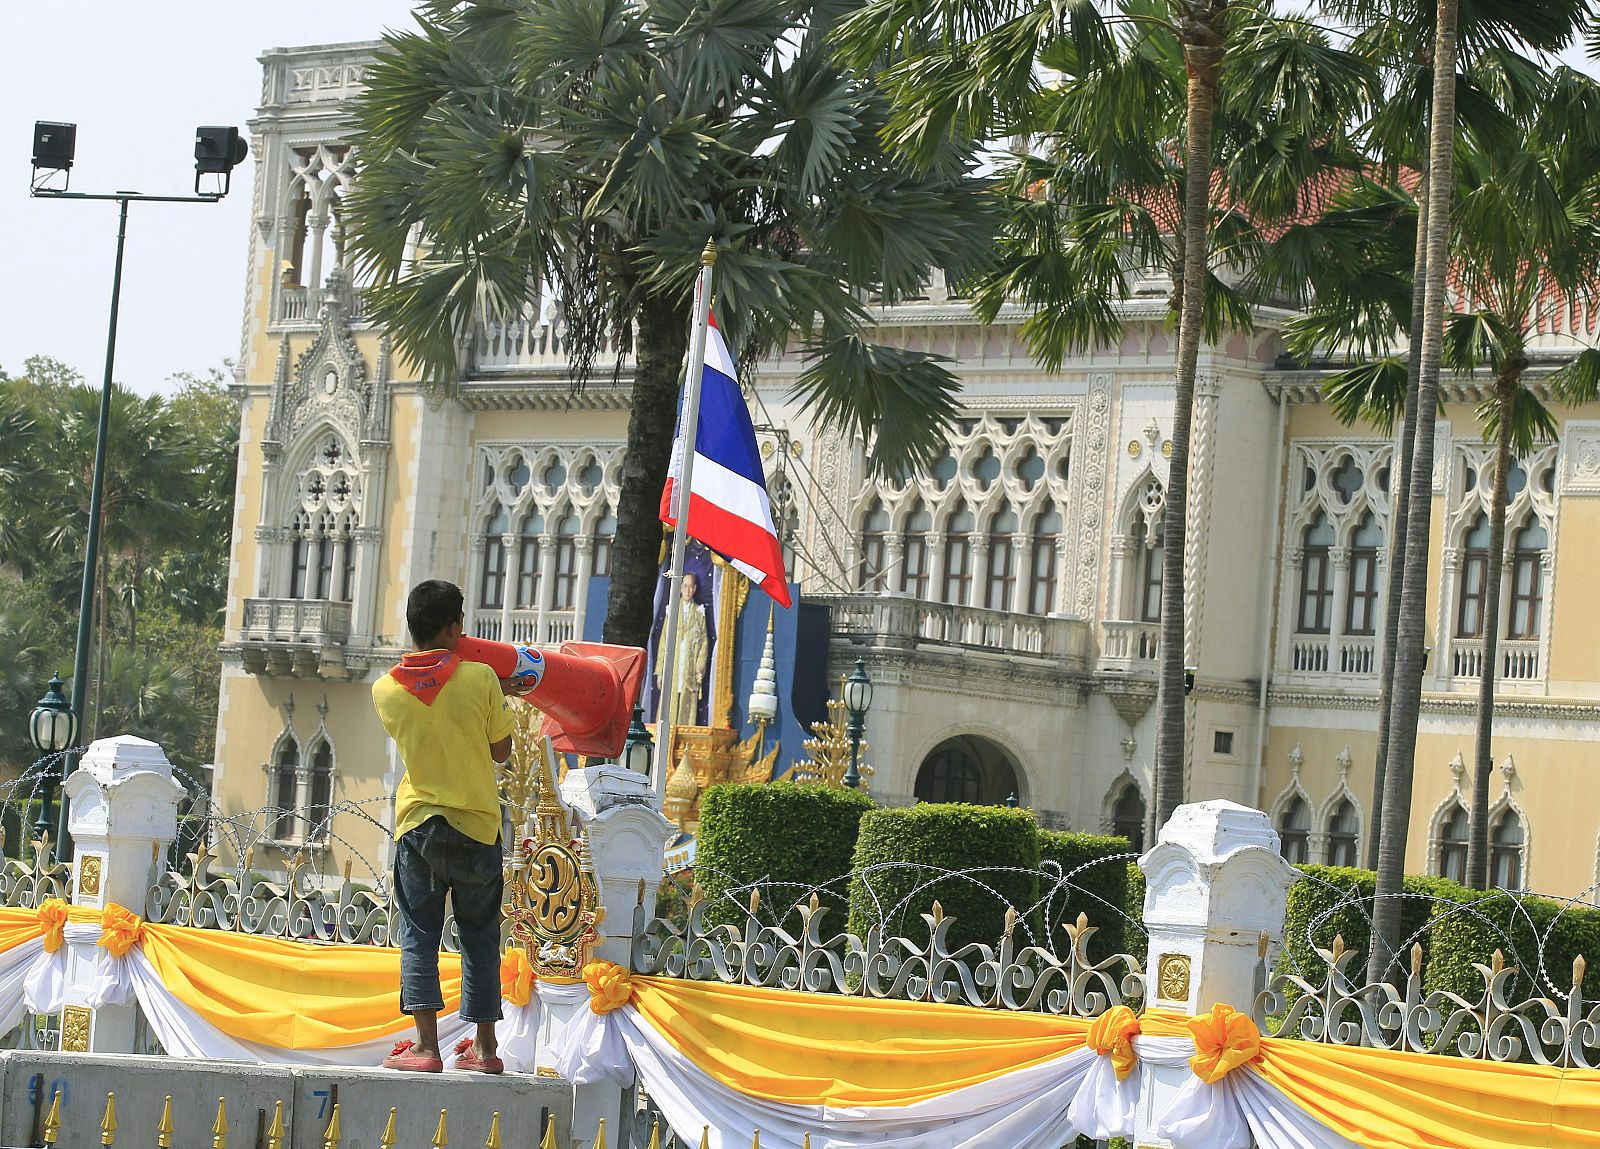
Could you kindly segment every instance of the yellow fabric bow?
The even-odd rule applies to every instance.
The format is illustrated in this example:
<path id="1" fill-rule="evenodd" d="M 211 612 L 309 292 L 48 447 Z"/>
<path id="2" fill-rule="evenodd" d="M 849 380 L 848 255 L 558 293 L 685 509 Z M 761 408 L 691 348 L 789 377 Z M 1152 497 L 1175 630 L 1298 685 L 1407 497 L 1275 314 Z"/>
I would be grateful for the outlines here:
<path id="1" fill-rule="evenodd" d="M 101 915 L 102 933 L 97 944 L 106 949 L 112 957 L 122 957 L 142 940 L 145 923 L 143 919 L 121 906 L 113 903 L 104 908 Z"/>
<path id="2" fill-rule="evenodd" d="M 1195 1074 L 1208 1084 L 1214 1084 L 1238 1067 L 1261 1057 L 1261 1034 L 1255 1022 L 1248 1016 L 1225 1004 L 1217 1004 L 1209 1013 L 1192 1018 L 1186 1023 L 1196 1046 L 1196 1053 L 1189 1061 Z"/>
<path id="3" fill-rule="evenodd" d="M 526 1006 L 531 1002 L 533 985 L 535 980 L 534 972 L 524 950 L 519 947 L 513 947 L 503 952 L 500 970 L 502 997 L 514 1006 Z"/>
<path id="4" fill-rule="evenodd" d="M 1133 1048 L 1133 1038 L 1141 1033 L 1141 1021 L 1128 1006 L 1118 1005 L 1093 1020 L 1088 1033 L 1087 1043 L 1098 1055 L 1110 1057 L 1118 1082 L 1126 1080 L 1137 1066 L 1137 1057 Z"/>
<path id="5" fill-rule="evenodd" d="M 621 966 L 609 961 L 593 961 L 584 966 L 583 975 L 591 994 L 590 1008 L 595 1014 L 603 1015 L 621 1007 L 632 999 L 633 989 L 629 973 Z"/>
<path id="6" fill-rule="evenodd" d="M 68 916 L 68 905 L 63 899 L 52 898 L 44 901 L 36 910 L 39 921 L 45 930 L 43 941 L 45 952 L 53 954 L 59 950 L 64 940 L 64 929 Z"/>

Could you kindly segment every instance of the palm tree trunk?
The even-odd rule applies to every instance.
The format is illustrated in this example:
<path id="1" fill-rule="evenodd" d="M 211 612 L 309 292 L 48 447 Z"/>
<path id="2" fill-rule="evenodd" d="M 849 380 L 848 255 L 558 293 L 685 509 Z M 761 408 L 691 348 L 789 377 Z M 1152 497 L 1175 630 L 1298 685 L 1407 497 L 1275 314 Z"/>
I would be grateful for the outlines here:
<path id="1" fill-rule="evenodd" d="M 1497 383 L 1496 404 L 1499 412 L 1490 514 L 1490 534 L 1482 616 L 1482 649 L 1474 761 L 1474 790 L 1471 807 L 1466 883 L 1472 889 L 1487 890 L 1489 794 L 1493 771 L 1492 732 L 1500 618 L 1500 603 L 1505 545 L 1505 523 L 1508 499 L 1507 478 L 1510 464 L 1513 411 L 1518 383 L 1517 375 L 1509 371 Z"/>
<path id="2" fill-rule="evenodd" d="M 687 348 L 688 304 L 670 297 L 645 296 L 638 313 L 635 375 L 617 512 L 618 520 L 612 554 L 612 571 L 604 634 L 606 642 L 642 647 L 648 646 L 663 531 L 657 510 L 671 455 L 682 369 Z"/>
<path id="3" fill-rule="evenodd" d="M 1386 604 L 1383 642 L 1380 657 L 1377 746 L 1374 759 L 1375 773 L 1371 818 L 1366 834 L 1366 866 L 1376 871 L 1382 823 L 1390 723 L 1403 569 L 1405 561 L 1411 467 L 1416 438 L 1417 394 L 1421 360 L 1422 320 L 1425 304 L 1429 183 L 1428 168 L 1424 161 L 1416 193 L 1418 209 L 1413 276 L 1412 310 L 1409 334 L 1407 388 L 1399 454 L 1391 471 L 1391 497 L 1392 509 L 1386 572 Z"/>
<path id="4" fill-rule="evenodd" d="M 1185 613 L 1184 568 L 1192 409 L 1205 296 L 1209 245 L 1207 235 L 1212 167 L 1214 113 L 1217 84 L 1224 53 L 1223 21 L 1229 0 L 1212 0 L 1208 3 L 1178 5 L 1186 11 L 1182 24 L 1188 77 L 1183 220 L 1183 275 L 1176 371 L 1171 457 L 1163 522 L 1163 589 L 1161 601 L 1161 660 L 1159 686 L 1160 701 L 1156 777 L 1156 828 L 1163 826 L 1184 798 L 1185 766 Z"/>
<path id="5" fill-rule="evenodd" d="M 1430 118 L 1426 285 L 1406 542 L 1389 735 L 1368 982 L 1384 982 L 1400 939 L 1403 881 L 1411 814 L 1415 744 L 1421 698 L 1428 579 L 1427 575 L 1439 369 L 1442 344 L 1451 202 L 1454 185 L 1453 152 L 1456 118 L 1457 0 L 1438 0 L 1432 102 Z"/>

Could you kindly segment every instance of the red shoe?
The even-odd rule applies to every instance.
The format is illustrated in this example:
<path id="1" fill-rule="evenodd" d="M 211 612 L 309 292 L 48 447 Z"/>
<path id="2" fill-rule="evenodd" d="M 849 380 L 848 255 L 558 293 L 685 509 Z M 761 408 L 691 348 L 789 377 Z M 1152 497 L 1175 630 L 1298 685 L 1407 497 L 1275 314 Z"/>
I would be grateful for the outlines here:
<path id="1" fill-rule="evenodd" d="M 456 1058 L 454 1068 L 465 1071 L 485 1073 L 491 1075 L 500 1075 L 505 1071 L 502 1059 L 497 1056 L 481 1058 L 473 1052 L 473 1038 L 467 1037 L 458 1042 L 454 1048 Z"/>
<path id="2" fill-rule="evenodd" d="M 410 1039 L 396 1043 L 391 1053 L 383 1062 L 383 1068 L 405 1071 L 428 1073 L 441 1073 L 443 1068 L 442 1060 L 438 1055 L 426 1056 L 412 1052 L 416 1043 Z"/>

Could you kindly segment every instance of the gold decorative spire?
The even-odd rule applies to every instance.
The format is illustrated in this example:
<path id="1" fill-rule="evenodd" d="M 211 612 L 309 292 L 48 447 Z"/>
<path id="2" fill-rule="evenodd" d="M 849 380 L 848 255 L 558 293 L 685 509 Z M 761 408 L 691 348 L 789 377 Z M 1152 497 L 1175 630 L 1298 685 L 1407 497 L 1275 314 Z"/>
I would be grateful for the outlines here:
<path id="1" fill-rule="evenodd" d="M 275 1104 L 273 1118 L 267 1132 L 266 1149 L 283 1149 L 283 1144 L 285 1137 L 285 1131 L 283 1119 L 283 1102 L 279 1099 Z"/>
<path id="2" fill-rule="evenodd" d="M 555 1134 L 555 1118 L 553 1114 L 548 1118 L 539 1149 L 559 1149 Z"/>
<path id="3" fill-rule="evenodd" d="M 379 1143 L 380 1149 L 394 1149 L 397 1138 L 396 1124 L 397 1120 L 397 1108 L 391 1107 L 384 1129 L 380 1137 Z"/>
<path id="4" fill-rule="evenodd" d="M 45 1145 L 57 1145 L 61 1123 L 60 1111 L 62 1099 L 62 1092 L 59 1088 L 54 1092 L 51 1106 L 45 1118 L 43 1129 L 43 1141 Z"/>
<path id="5" fill-rule="evenodd" d="M 492 1115 L 489 1133 L 485 1143 L 485 1149 L 502 1149 L 502 1143 L 500 1129 L 500 1113 L 495 1111 Z"/>
<path id="6" fill-rule="evenodd" d="M 661 1132 L 659 1119 L 652 1122 L 651 1136 L 646 1149 L 661 1149 Z"/>
<path id="7" fill-rule="evenodd" d="M 168 1094 L 165 1098 L 162 1112 L 157 1129 L 158 1136 L 157 1141 L 158 1149 L 172 1149 L 174 1128 L 172 1117 L 172 1097 Z M 276 1148 L 269 1143 L 269 1149 Z"/>
<path id="8" fill-rule="evenodd" d="M 336 1102 L 333 1106 L 329 1122 L 324 1132 L 322 1149 L 338 1149 L 342 1134 L 341 1125 L 341 1109 L 340 1104 Z"/>
<path id="9" fill-rule="evenodd" d="M 226 1114 L 225 1098 L 219 1096 L 217 1104 L 217 1111 L 212 1130 L 212 1149 L 227 1149 L 227 1137 L 229 1130 Z"/>
<path id="10" fill-rule="evenodd" d="M 447 1123 L 447 1109 L 441 1109 L 432 1144 L 433 1149 L 444 1149 L 448 1146 Z"/>
<path id="11" fill-rule="evenodd" d="M 606 1130 L 606 1118 L 600 1118 L 595 1139 L 591 1149 L 607 1149 Z"/>
<path id="12" fill-rule="evenodd" d="M 100 1128 L 101 1132 L 100 1143 L 104 1146 L 114 1146 L 118 1126 L 116 1117 L 115 1092 L 108 1092 L 105 1109 Z"/>

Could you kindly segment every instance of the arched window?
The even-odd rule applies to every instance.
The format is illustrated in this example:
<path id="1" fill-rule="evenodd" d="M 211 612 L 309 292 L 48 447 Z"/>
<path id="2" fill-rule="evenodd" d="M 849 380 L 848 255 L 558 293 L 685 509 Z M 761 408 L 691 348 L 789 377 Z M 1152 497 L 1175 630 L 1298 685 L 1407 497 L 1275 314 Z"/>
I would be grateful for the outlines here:
<path id="1" fill-rule="evenodd" d="M 1058 558 L 1057 551 L 1063 527 L 1061 517 L 1053 503 L 1046 502 L 1033 523 L 1028 592 L 1028 612 L 1035 615 L 1047 615 L 1054 608 Z"/>
<path id="2" fill-rule="evenodd" d="M 270 802 L 275 810 L 272 837 L 277 840 L 285 841 L 294 839 L 298 810 L 298 782 L 299 746 L 286 734 L 279 747 L 273 764 L 270 785 Z"/>
<path id="3" fill-rule="evenodd" d="M 310 516 L 302 512 L 296 515 L 292 530 L 290 597 L 297 599 L 307 598 L 310 581 L 310 565 L 315 543 L 312 533 Z"/>
<path id="4" fill-rule="evenodd" d="M 1515 535 L 1512 559 L 1512 585 L 1511 608 L 1507 637 L 1513 639 L 1530 639 L 1540 636 L 1543 592 L 1543 556 L 1548 544 L 1548 535 L 1538 519 L 1534 518 Z"/>
<path id="5" fill-rule="evenodd" d="M 1487 516 L 1480 513 L 1465 538 L 1460 571 L 1460 594 L 1457 625 L 1457 637 L 1477 638 L 1482 636 L 1485 608 L 1486 581 L 1489 557 L 1490 529 Z"/>
<path id="6" fill-rule="evenodd" d="M 339 593 L 340 602 L 353 602 L 356 560 L 355 537 L 347 532 L 340 545 L 343 551 L 341 582 Z"/>
<path id="7" fill-rule="evenodd" d="M 485 609 L 500 609 L 504 604 L 506 573 L 506 557 L 502 536 L 509 530 L 509 519 L 504 509 L 498 511 L 487 524 L 483 543 L 482 572 L 480 581 L 479 606 Z"/>
<path id="8" fill-rule="evenodd" d="M 609 577 L 611 573 L 612 550 L 616 531 L 617 520 L 615 515 L 609 508 L 597 523 L 594 532 L 593 567 L 593 575 L 597 577 Z"/>
<path id="9" fill-rule="evenodd" d="M 1329 634 L 1333 589 L 1333 578 L 1330 554 L 1334 541 L 1334 531 L 1325 513 L 1319 513 L 1303 534 L 1300 607 L 1297 618 L 1297 631 L 1304 633 Z"/>
<path id="10" fill-rule="evenodd" d="M 1294 865 L 1301 865 L 1309 862 L 1309 831 L 1311 820 L 1309 807 L 1303 798 L 1295 795 L 1281 812 L 1279 824 L 1280 850 L 1285 860 Z"/>
<path id="11" fill-rule="evenodd" d="M 962 606 L 967 603 L 972 580 L 971 557 L 971 535 L 975 527 L 974 516 L 962 501 L 957 500 L 953 513 L 947 521 L 944 558 L 945 562 L 941 601 Z"/>
<path id="12" fill-rule="evenodd" d="M 1522 885 L 1523 859 L 1525 836 L 1521 818 L 1514 809 L 1507 807 L 1492 826 L 1490 840 L 1490 866 L 1489 883 L 1491 887 L 1512 890 L 1520 889 Z"/>
<path id="13" fill-rule="evenodd" d="M 862 591 L 878 592 L 885 589 L 884 577 L 887 558 L 886 542 L 890 524 L 889 514 L 876 499 L 863 520 L 861 539 L 861 553 L 859 571 L 859 586 Z"/>
<path id="14" fill-rule="evenodd" d="M 525 515 L 520 524 L 518 534 L 519 560 L 515 605 L 520 608 L 533 608 L 538 605 L 542 560 L 543 537 L 545 529 L 544 517 L 536 511 Z"/>
<path id="15" fill-rule="evenodd" d="M 954 802 L 999 806 L 1018 791 L 1016 769 L 1009 755 L 997 744 L 984 737 L 961 735 L 942 741 L 924 760 L 916 776 L 914 795 L 920 801 L 945 803 Z"/>
<path id="16" fill-rule="evenodd" d="M 317 561 L 314 593 L 308 596 L 315 599 L 327 599 L 332 597 L 334 577 L 335 542 L 331 532 L 331 524 L 324 522 L 318 532 L 319 536 L 316 541 L 316 555 Z"/>
<path id="17" fill-rule="evenodd" d="M 1378 557 L 1384 536 L 1373 515 L 1369 511 L 1361 519 L 1353 535 L 1350 553 L 1349 584 L 1345 608 L 1344 630 L 1346 634 L 1367 636 L 1375 634 L 1375 620 L 1378 597 Z"/>
<path id="18" fill-rule="evenodd" d="M 576 607 L 577 560 L 576 541 L 581 524 L 577 515 L 569 512 L 558 521 L 556 531 L 554 580 L 552 610 L 570 610 Z"/>
<path id="19" fill-rule="evenodd" d="M 327 740 L 323 739 L 317 743 L 312 753 L 309 776 L 309 799 L 307 813 L 306 837 L 325 841 L 329 835 L 329 816 L 331 811 L 333 774 L 332 765 L 332 748 Z"/>
<path id="20" fill-rule="evenodd" d="M 1460 883 L 1465 883 L 1469 829 L 1469 814 L 1458 801 L 1440 824 L 1438 843 L 1438 875 Z"/>
<path id="21" fill-rule="evenodd" d="M 984 604 L 988 610 L 1011 611 L 1016 580 L 1014 538 L 1019 527 L 1017 516 L 1009 509 L 996 514 L 991 520 L 988 538 L 988 549 Z"/>
<path id="22" fill-rule="evenodd" d="M 929 566 L 928 535 L 932 529 L 932 516 L 920 500 L 914 504 L 906 520 L 902 561 L 901 590 L 920 599 L 926 599 L 928 594 Z"/>
<path id="23" fill-rule="evenodd" d="M 1164 575 L 1164 547 L 1162 541 L 1162 525 L 1159 521 L 1154 525 L 1154 543 L 1141 548 L 1139 619 L 1145 622 L 1160 622 L 1162 591 Z"/>
<path id="24" fill-rule="evenodd" d="M 1358 864 L 1359 819 L 1353 803 L 1348 799 L 1343 799 L 1331 814 L 1327 824 L 1328 864 L 1333 866 L 1354 867 Z"/>
<path id="25" fill-rule="evenodd" d="M 1139 788 L 1131 781 L 1125 784 L 1112 809 L 1111 828 L 1114 835 L 1126 838 L 1130 844 L 1130 850 L 1136 854 L 1144 852 L 1146 818 L 1147 814 L 1145 801 Z"/>

